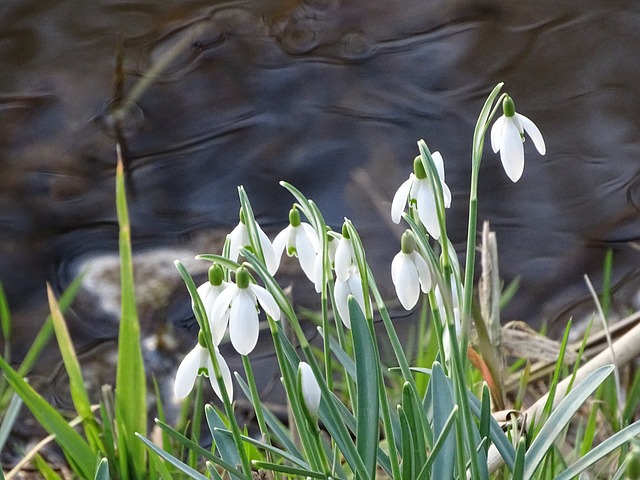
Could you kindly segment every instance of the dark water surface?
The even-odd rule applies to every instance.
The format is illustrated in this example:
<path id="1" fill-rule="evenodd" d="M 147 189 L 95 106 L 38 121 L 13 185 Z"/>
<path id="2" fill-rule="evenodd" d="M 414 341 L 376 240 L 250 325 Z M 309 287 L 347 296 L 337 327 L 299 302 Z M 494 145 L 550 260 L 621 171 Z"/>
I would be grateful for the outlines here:
<path id="1" fill-rule="evenodd" d="M 396 187 L 408 176 L 420 137 L 442 154 L 453 199 L 448 228 L 459 254 L 464 255 L 471 141 L 475 120 L 487 93 L 501 80 L 520 111 L 535 121 L 545 136 L 548 154 L 542 158 L 528 141 L 525 172 L 519 183 L 512 184 L 502 170 L 498 157 L 487 148 L 481 171 L 479 220 L 489 219 L 497 232 L 502 274 L 506 281 L 521 277 L 520 291 L 504 312 L 503 320 L 522 319 L 536 326 L 590 311 L 583 273 L 599 285 L 605 249 L 614 248 L 617 310 L 639 307 L 640 253 L 630 245 L 640 239 L 640 11 L 638 2 L 557 1 L 290 0 L 210 2 L 49 1 L 6 1 L 0 9 L 0 275 L 14 315 L 16 355 L 22 353 L 45 317 L 45 280 L 62 290 L 89 259 L 98 265 L 69 320 L 79 344 L 112 339 L 117 335 L 117 308 L 112 307 L 118 280 L 111 255 L 118 249 L 114 199 L 115 142 L 122 141 L 129 174 L 132 233 L 142 291 L 148 293 L 141 318 L 150 325 L 185 321 L 189 306 L 170 262 L 214 249 L 215 242 L 237 222 L 237 184 L 246 186 L 261 225 L 273 236 L 284 225 L 292 199 L 276 182 L 287 179 L 316 201 L 334 227 L 347 215 L 360 231 L 383 284 L 389 292 L 389 266 L 402 229 L 390 223 L 389 204 Z M 307 291 L 295 285 L 293 294 L 304 304 Z M 120 57 L 124 76 L 117 75 Z"/>

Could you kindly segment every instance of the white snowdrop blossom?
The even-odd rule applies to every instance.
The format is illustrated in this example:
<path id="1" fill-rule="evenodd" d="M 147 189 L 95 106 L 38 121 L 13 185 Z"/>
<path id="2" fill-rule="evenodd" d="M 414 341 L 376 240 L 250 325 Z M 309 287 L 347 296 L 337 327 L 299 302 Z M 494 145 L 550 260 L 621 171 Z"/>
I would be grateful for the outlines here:
<path id="1" fill-rule="evenodd" d="M 298 368 L 298 379 L 305 404 L 310 413 L 314 416 L 316 416 L 318 412 L 321 399 L 321 391 L 317 380 L 309 364 L 305 362 L 300 362 Z"/>
<path id="2" fill-rule="evenodd" d="M 336 279 L 334 291 L 335 304 L 342 321 L 347 328 L 351 328 L 351 322 L 348 305 L 348 299 L 349 295 L 353 295 L 363 312 L 366 311 L 361 275 L 354 264 L 349 270 L 346 280 Z M 371 298 L 366 298 L 370 306 L 371 306 Z"/>
<path id="3" fill-rule="evenodd" d="M 208 281 L 198 287 L 197 291 L 203 303 L 209 322 L 212 333 L 214 345 L 219 345 L 224 335 L 226 326 L 228 322 L 228 311 L 225 314 L 227 318 L 223 321 L 211 322 L 211 314 L 215 301 L 222 291 L 231 286 L 232 284 L 223 280 L 224 274 L 221 266 L 216 264 L 211 266 L 208 272 Z"/>
<path id="4" fill-rule="evenodd" d="M 414 158 L 414 171 L 407 180 L 400 185 L 392 200 L 391 215 L 392 219 L 396 224 L 400 222 L 404 209 L 407 204 L 416 208 L 419 219 L 433 238 L 437 240 L 440 236 L 440 232 L 437 214 L 435 195 L 420 157 Z M 444 163 L 440 152 L 433 152 L 432 158 L 437 170 L 443 194 L 444 207 L 449 209 L 451 202 L 451 192 L 445 181 Z"/>
<path id="5" fill-rule="evenodd" d="M 247 227 L 245 224 L 244 215 L 241 210 L 240 215 L 240 220 L 237 226 L 228 234 L 229 244 L 229 258 L 234 261 L 237 261 L 242 247 L 246 248 L 251 246 Z M 264 259 L 268 270 L 271 275 L 275 274 L 279 265 L 272 243 L 256 221 L 256 227 L 259 239 L 260 245 L 264 255 Z"/>
<path id="6" fill-rule="evenodd" d="M 403 307 L 407 310 L 411 310 L 416 304 L 419 297 L 420 291 L 427 293 L 431 290 L 432 284 L 431 272 L 429 267 L 423 257 L 416 251 L 415 240 L 411 231 L 407 230 L 402 236 L 401 243 L 401 251 L 394 257 L 391 267 L 392 280 L 396 289 L 397 295 Z"/>
<path id="7" fill-rule="evenodd" d="M 174 393 L 177 399 L 182 399 L 189 395 L 194 385 L 198 375 L 204 375 L 208 377 L 215 393 L 222 399 L 222 395 L 215 376 L 215 372 L 211 358 L 207 349 L 200 343 L 202 330 L 199 335 L 199 340 L 195 347 L 184 358 L 178 368 L 175 379 L 174 388 Z M 217 347 L 214 347 L 217 361 L 229 399 L 233 397 L 233 385 L 230 371 L 226 362 L 219 352 Z"/>
<path id="8" fill-rule="evenodd" d="M 348 278 L 353 267 L 356 267 L 356 259 L 352 241 L 350 238 L 346 225 L 343 225 L 342 231 L 342 235 L 337 244 L 335 253 L 334 268 L 337 279 L 344 282 Z"/>
<path id="9" fill-rule="evenodd" d="M 516 112 L 513 100 L 507 95 L 503 101 L 503 114 L 494 124 L 491 131 L 491 143 L 494 153 L 500 152 L 500 156 L 503 167 L 507 175 L 513 182 L 517 182 L 522 175 L 524 168 L 524 152 L 523 143 L 525 139 L 524 132 L 528 133 L 539 153 L 543 156 L 546 152 L 546 148 L 544 140 L 541 133 L 536 125 L 528 118 Z"/>
<path id="10" fill-rule="evenodd" d="M 229 286 L 217 297 L 212 308 L 210 319 L 213 328 L 225 330 L 228 322 L 231 343 L 239 354 L 248 355 L 256 346 L 259 334 L 258 304 L 262 307 L 266 313 L 275 320 L 280 320 L 280 310 L 272 295 L 265 288 L 255 284 L 251 284 L 249 273 L 246 268 L 242 266 L 236 272 L 236 283 Z"/>
<path id="11" fill-rule="evenodd" d="M 300 263 L 302 269 L 309 280 L 314 281 L 314 265 L 316 257 L 320 244 L 317 234 L 311 225 L 300 220 L 300 214 L 295 207 L 290 210 L 289 217 L 290 224 L 275 237 L 273 244 L 276 260 L 279 263 L 285 248 L 288 256 L 296 256 Z"/>

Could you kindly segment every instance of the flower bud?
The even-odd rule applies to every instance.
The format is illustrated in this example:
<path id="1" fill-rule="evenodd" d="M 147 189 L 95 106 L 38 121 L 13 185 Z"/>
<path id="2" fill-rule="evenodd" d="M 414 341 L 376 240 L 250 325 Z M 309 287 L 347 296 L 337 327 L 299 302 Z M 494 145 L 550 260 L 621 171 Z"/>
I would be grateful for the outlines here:
<path id="1" fill-rule="evenodd" d="M 300 384 L 303 399 L 308 410 L 312 416 L 316 416 L 318 412 L 321 399 L 321 393 L 319 385 L 313 372 L 309 364 L 305 362 L 300 362 L 298 369 L 298 380 Z"/>

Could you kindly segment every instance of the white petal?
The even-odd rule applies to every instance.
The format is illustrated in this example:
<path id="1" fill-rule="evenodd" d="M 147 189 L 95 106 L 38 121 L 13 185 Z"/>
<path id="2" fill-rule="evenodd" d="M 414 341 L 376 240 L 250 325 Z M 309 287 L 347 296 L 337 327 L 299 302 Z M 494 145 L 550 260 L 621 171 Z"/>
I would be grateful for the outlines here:
<path id="1" fill-rule="evenodd" d="M 232 304 L 229 321 L 229 328 L 231 343 L 238 353 L 244 355 L 248 355 L 256 346 L 259 334 L 259 324 L 256 306 L 251 295 L 247 289 L 241 289 Z"/>
<path id="2" fill-rule="evenodd" d="M 445 178 L 444 164 L 442 156 L 439 151 L 437 151 L 432 153 L 432 158 L 436 167 L 441 182 L 444 182 Z"/>
<path id="3" fill-rule="evenodd" d="M 520 114 L 516 114 L 524 129 L 528 134 L 532 140 L 536 148 L 541 155 L 545 155 L 546 151 L 545 143 L 541 133 L 536 125 L 528 118 Z"/>
<path id="4" fill-rule="evenodd" d="M 432 285 L 432 278 L 431 271 L 428 265 L 422 256 L 418 253 L 415 250 L 411 255 L 414 265 L 417 270 L 421 288 L 424 293 L 428 293 L 431 289 Z"/>
<path id="5" fill-rule="evenodd" d="M 445 208 L 449 208 L 451 204 L 451 199 L 452 197 L 451 192 L 447 184 L 443 182 L 442 183 L 443 199 Z"/>
<path id="6" fill-rule="evenodd" d="M 491 143 L 494 153 L 497 153 L 500 149 L 500 145 L 503 132 L 504 123 L 507 118 L 503 115 L 493 124 L 491 131 Z"/>
<path id="7" fill-rule="evenodd" d="M 423 179 L 416 197 L 418 216 L 431 236 L 436 240 L 439 238 L 440 233 L 434 194 L 427 180 Z"/>
<path id="8" fill-rule="evenodd" d="M 418 300 L 420 291 L 420 286 L 417 269 L 411 260 L 410 256 L 400 251 L 394 258 L 392 262 L 392 280 L 396 289 L 397 295 L 403 307 L 407 310 L 411 310 L 416 304 Z"/>
<path id="9" fill-rule="evenodd" d="M 195 348 L 188 353 L 179 365 L 176 375 L 174 387 L 174 393 L 177 399 L 182 399 L 189 395 L 189 394 L 193 388 L 199 370 L 201 366 L 202 355 L 201 354 L 203 349 L 198 343 Z"/>
<path id="10" fill-rule="evenodd" d="M 520 178 L 524 169 L 524 152 L 522 138 L 514 121 L 506 120 L 500 146 L 500 155 L 504 170 L 513 182 L 517 182 Z"/>
<path id="11" fill-rule="evenodd" d="M 230 370 L 226 361 L 225 360 L 216 347 L 215 351 L 216 357 L 220 371 L 229 399 L 233 400 L 233 384 Z M 222 400 L 221 392 L 214 374 L 215 371 L 210 358 L 208 358 L 208 363 L 210 370 L 209 378 L 213 389 L 217 396 Z"/>
<path id="12" fill-rule="evenodd" d="M 207 308 L 207 297 L 209 299 L 213 286 L 207 279 L 207 281 L 198 287 L 197 286 L 197 291 L 200 298 L 203 304 L 208 316 L 209 314 L 209 308 Z M 194 308 L 193 301 L 192 302 L 192 308 Z"/>
<path id="13" fill-rule="evenodd" d="M 274 247 L 268 237 L 256 222 L 256 225 L 259 239 L 264 256 L 268 272 L 272 275 L 276 273 L 279 266 L 279 259 L 276 259 L 276 255 L 274 251 Z"/>
<path id="14" fill-rule="evenodd" d="M 239 254 L 240 249 L 248 244 L 248 235 L 246 227 L 241 221 L 232 231 L 228 236 L 229 240 L 229 258 L 234 261 L 237 261 Z"/>
<path id="15" fill-rule="evenodd" d="M 220 343 L 226 330 L 229 319 L 229 308 L 239 291 L 238 287 L 232 284 L 218 295 L 213 305 L 209 319 L 214 343 L 216 346 Z"/>
<path id="16" fill-rule="evenodd" d="M 347 282 L 336 279 L 334 290 L 334 295 L 336 307 L 343 323 L 347 328 L 350 328 L 350 318 L 348 314 L 348 297 L 351 293 L 349 286 Z"/>
<path id="17" fill-rule="evenodd" d="M 342 281 L 346 281 L 349 276 L 351 267 L 353 263 L 353 248 L 350 239 L 341 238 L 338 243 L 335 256 L 335 265 L 334 267 L 337 278 Z"/>
<path id="18" fill-rule="evenodd" d="M 288 244 L 290 234 L 293 227 L 290 225 L 277 234 L 273 242 L 273 248 L 275 256 L 279 266 L 280 261 L 284 251 Z"/>
<path id="19" fill-rule="evenodd" d="M 365 306 L 365 302 L 362 281 L 360 274 L 357 270 L 353 269 L 351 274 L 348 280 L 349 289 L 359 305 L 363 313 L 366 311 Z M 369 300 L 369 306 L 370 304 L 370 298 Z"/>
<path id="20" fill-rule="evenodd" d="M 313 281 L 314 276 L 313 272 L 317 248 L 317 243 L 314 244 L 313 237 L 310 237 L 308 232 L 301 226 L 296 237 L 296 247 L 298 259 L 302 269 L 309 280 Z M 311 229 L 314 233 L 313 229 Z"/>
<path id="21" fill-rule="evenodd" d="M 321 391 L 317 380 L 309 364 L 305 362 L 300 362 L 299 367 L 301 386 L 302 393 L 304 401 L 309 411 L 315 416 L 318 412 L 321 399 Z"/>
<path id="22" fill-rule="evenodd" d="M 313 227 L 309 224 L 302 221 L 300 226 L 305 235 L 313 245 L 313 249 L 317 252 L 320 248 L 320 240 L 317 233 Z M 299 232 L 300 235 L 303 232 Z"/>
<path id="23" fill-rule="evenodd" d="M 281 313 L 276 301 L 268 290 L 261 286 L 253 284 L 250 284 L 249 287 L 266 313 L 275 320 L 279 320 Z"/>
<path id="24" fill-rule="evenodd" d="M 322 251 L 319 251 L 316 255 L 314 260 L 313 281 L 316 292 L 319 293 L 322 291 L 323 271 L 323 258 Z"/>
<path id="25" fill-rule="evenodd" d="M 403 182 L 400 186 L 393 197 L 391 209 L 391 217 L 393 222 L 397 224 L 400 222 L 402 215 L 408 200 L 409 195 L 413 181 L 413 173 L 405 182 Z"/>

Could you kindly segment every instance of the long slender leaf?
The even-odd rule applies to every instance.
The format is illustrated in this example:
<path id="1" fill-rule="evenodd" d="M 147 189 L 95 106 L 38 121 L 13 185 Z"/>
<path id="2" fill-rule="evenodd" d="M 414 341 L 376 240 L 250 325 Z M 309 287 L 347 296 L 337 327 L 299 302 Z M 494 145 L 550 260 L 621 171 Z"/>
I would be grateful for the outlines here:
<path id="1" fill-rule="evenodd" d="M 299 476 L 324 479 L 329 478 L 324 473 L 312 471 L 307 469 L 303 469 L 295 467 L 291 467 L 283 464 L 278 464 L 269 462 L 259 461 L 255 460 L 253 463 L 256 468 L 268 470 L 289 475 Z"/>
<path id="2" fill-rule="evenodd" d="M 556 477 L 556 480 L 568 480 L 576 476 L 581 472 L 632 439 L 640 434 L 640 420 L 618 432 L 610 437 L 593 449 Z"/>
<path id="3" fill-rule="evenodd" d="M 430 475 L 433 463 L 438 457 L 441 450 L 447 440 L 456 420 L 458 412 L 458 407 L 456 404 L 446 420 L 440 433 L 439 437 L 435 440 L 433 448 L 427 460 L 423 466 L 417 477 L 418 480 L 424 480 L 432 477 Z"/>
<path id="4" fill-rule="evenodd" d="M 23 403 L 19 395 L 14 392 L 7 409 L 5 412 L 4 417 L 0 426 L 0 451 L 2 451 L 18 416 Z"/>
<path id="5" fill-rule="evenodd" d="M 452 393 L 450 384 L 444 373 L 442 367 L 438 362 L 434 362 L 432 369 L 432 374 L 430 384 L 430 389 L 432 397 L 433 419 L 433 431 L 435 438 L 440 436 L 447 420 L 454 408 Z M 437 479 L 453 478 L 453 469 L 455 464 L 456 452 L 456 440 L 454 436 L 449 436 L 444 442 L 441 450 L 433 463 L 432 478 Z"/>
<path id="6" fill-rule="evenodd" d="M 119 238 L 121 285 L 121 315 L 118 342 L 118 361 L 116 375 L 116 393 L 115 402 L 117 423 L 119 428 L 118 442 L 122 445 L 123 440 L 130 457 L 130 464 L 133 468 L 137 478 L 143 478 L 147 471 L 144 446 L 132 436 L 136 432 L 147 435 L 146 381 L 140 339 L 140 326 L 136 308 L 131 240 L 131 235 L 125 187 L 122 158 L 118 147 L 118 160 L 116 172 L 116 206 L 120 231 Z M 122 439 L 123 430 L 129 433 L 130 437 Z"/>
<path id="7" fill-rule="evenodd" d="M 48 433 L 56 435 L 56 441 L 62 447 L 66 454 L 79 469 L 78 473 L 86 478 L 90 478 L 94 472 L 95 454 L 88 444 L 66 421 L 62 416 L 27 383 L 0 357 L 0 367 L 3 371 L 8 382 L 30 410 L 38 422 Z"/>
<path id="8" fill-rule="evenodd" d="M 348 304 L 354 343 L 354 352 L 356 368 L 357 388 L 356 433 L 356 447 L 372 479 L 375 475 L 376 458 L 379 436 L 379 397 L 378 392 L 379 388 L 378 379 L 379 360 L 377 356 L 371 329 L 361 309 L 354 297 L 350 296 L 348 300 Z"/>
<path id="9" fill-rule="evenodd" d="M 187 474 L 190 478 L 198 480 L 208 480 L 206 477 L 173 456 L 156 445 L 145 437 L 137 433 L 136 436 L 151 450 L 174 466 L 183 473 Z"/>
<path id="10" fill-rule="evenodd" d="M 215 441 L 217 451 L 221 458 L 232 465 L 237 465 L 242 463 L 238 449 L 243 447 L 237 446 L 233 440 L 233 437 L 229 437 L 222 433 L 220 433 L 218 429 L 227 429 L 227 427 L 213 407 L 208 404 L 205 407 L 205 415 L 209 429 Z"/>
<path id="11" fill-rule="evenodd" d="M 414 478 L 414 469 L 416 466 L 414 451 L 414 447 L 413 436 L 412 436 L 410 423 L 404 410 L 401 405 L 398 405 L 398 415 L 400 419 L 401 432 L 402 460 L 402 478 L 406 479 L 410 479 Z"/>
<path id="12" fill-rule="evenodd" d="M 106 458 L 102 458 L 99 464 L 94 477 L 94 480 L 110 480 L 109 466 L 108 462 Z"/>
<path id="13" fill-rule="evenodd" d="M 540 430 L 537 437 L 535 438 L 525 456 L 525 466 L 524 479 L 527 480 L 531 478 L 543 459 L 550 446 L 554 443 L 557 436 L 566 426 L 575 413 L 584 402 L 611 373 L 614 367 L 613 365 L 605 365 L 594 371 L 571 391 L 567 395 L 552 412 L 547 421 Z"/>

